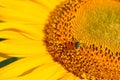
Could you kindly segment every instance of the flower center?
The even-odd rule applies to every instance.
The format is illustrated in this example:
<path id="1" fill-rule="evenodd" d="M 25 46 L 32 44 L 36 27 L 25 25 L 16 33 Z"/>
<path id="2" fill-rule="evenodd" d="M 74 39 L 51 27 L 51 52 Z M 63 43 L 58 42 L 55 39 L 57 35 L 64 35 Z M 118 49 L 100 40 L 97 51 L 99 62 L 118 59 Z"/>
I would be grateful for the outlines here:
<path id="1" fill-rule="evenodd" d="M 49 53 L 53 58 L 53 60 L 59 63 L 68 71 L 79 77 L 81 79 L 83 79 L 83 74 L 85 74 L 87 79 L 96 79 L 100 80 L 103 79 L 107 80 L 111 79 L 118 80 L 120 79 L 120 51 L 120 4 L 118 1 L 112 0 L 105 0 L 107 1 L 101 0 L 83 0 L 85 1 L 79 0 L 66 0 L 66 1 L 62 3 L 58 6 L 55 9 L 51 14 L 46 25 L 45 26 L 45 37 L 44 41 L 46 45 L 46 47 Z"/>

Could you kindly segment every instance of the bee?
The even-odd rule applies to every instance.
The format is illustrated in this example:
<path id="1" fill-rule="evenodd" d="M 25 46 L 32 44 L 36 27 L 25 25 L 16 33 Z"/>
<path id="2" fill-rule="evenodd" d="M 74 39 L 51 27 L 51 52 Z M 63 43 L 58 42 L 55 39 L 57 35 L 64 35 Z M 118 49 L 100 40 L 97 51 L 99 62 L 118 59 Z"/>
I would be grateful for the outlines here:
<path id="1" fill-rule="evenodd" d="M 78 42 L 75 42 L 75 49 L 78 49 L 80 46 L 80 42 L 76 41 Z"/>
<path id="2" fill-rule="evenodd" d="M 80 46 L 80 42 L 77 41 L 77 42 L 72 43 L 74 42 L 66 42 L 65 44 L 67 49 L 69 50 L 78 49 Z"/>

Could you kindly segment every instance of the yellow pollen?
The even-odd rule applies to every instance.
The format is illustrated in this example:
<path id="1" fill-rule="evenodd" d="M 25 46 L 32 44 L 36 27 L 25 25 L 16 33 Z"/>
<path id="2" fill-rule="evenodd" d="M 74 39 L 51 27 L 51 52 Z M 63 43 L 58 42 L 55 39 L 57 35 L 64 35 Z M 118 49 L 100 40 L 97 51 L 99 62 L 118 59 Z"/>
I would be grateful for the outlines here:
<path id="1" fill-rule="evenodd" d="M 70 72 L 81 79 L 85 78 L 81 75 L 85 74 L 87 79 L 90 80 L 94 78 L 96 80 L 119 80 L 120 78 L 120 2 L 117 0 L 66 0 L 55 8 L 53 12 L 51 12 L 47 23 L 46 23 L 44 31 L 45 35 L 44 41 L 47 49 L 49 53 L 53 58 L 53 60 L 57 62 L 63 66 L 66 70 Z"/>

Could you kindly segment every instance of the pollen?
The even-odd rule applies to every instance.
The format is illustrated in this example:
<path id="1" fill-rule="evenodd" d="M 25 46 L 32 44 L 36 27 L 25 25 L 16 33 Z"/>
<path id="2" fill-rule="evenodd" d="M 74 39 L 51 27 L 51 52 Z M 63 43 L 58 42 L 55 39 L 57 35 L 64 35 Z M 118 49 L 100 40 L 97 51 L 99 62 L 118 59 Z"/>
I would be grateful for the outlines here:
<path id="1" fill-rule="evenodd" d="M 94 78 L 96 80 L 119 80 L 120 78 L 120 27 L 120 2 L 119 2 L 115 0 L 105 0 L 107 1 L 101 0 L 66 0 L 56 7 L 53 12 L 51 12 L 47 22 L 44 30 L 45 36 L 44 41 L 47 49 L 50 55 L 52 56 L 54 61 L 59 63 L 60 64 L 69 72 L 73 73 L 73 74 L 81 79 L 84 79 L 83 74 L 85 74 L 87 79 L 90 80 Z"/>

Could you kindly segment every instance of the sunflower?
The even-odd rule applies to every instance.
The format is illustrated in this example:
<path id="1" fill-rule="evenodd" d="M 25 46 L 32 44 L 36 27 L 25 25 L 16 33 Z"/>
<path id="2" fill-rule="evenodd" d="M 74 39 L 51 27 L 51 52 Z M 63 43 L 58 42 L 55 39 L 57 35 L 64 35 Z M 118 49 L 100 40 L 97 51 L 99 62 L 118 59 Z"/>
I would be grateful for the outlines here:
<path id="1" fill-rule="evenodd" d="M 1 62 L 11 57 L 16 57 L 21 58 L 1 68 L 0 69 L 0 80 L 119 80 L 120 78 L 120 20 L 120 0 L 0 0 L 0 60 Z"/>

